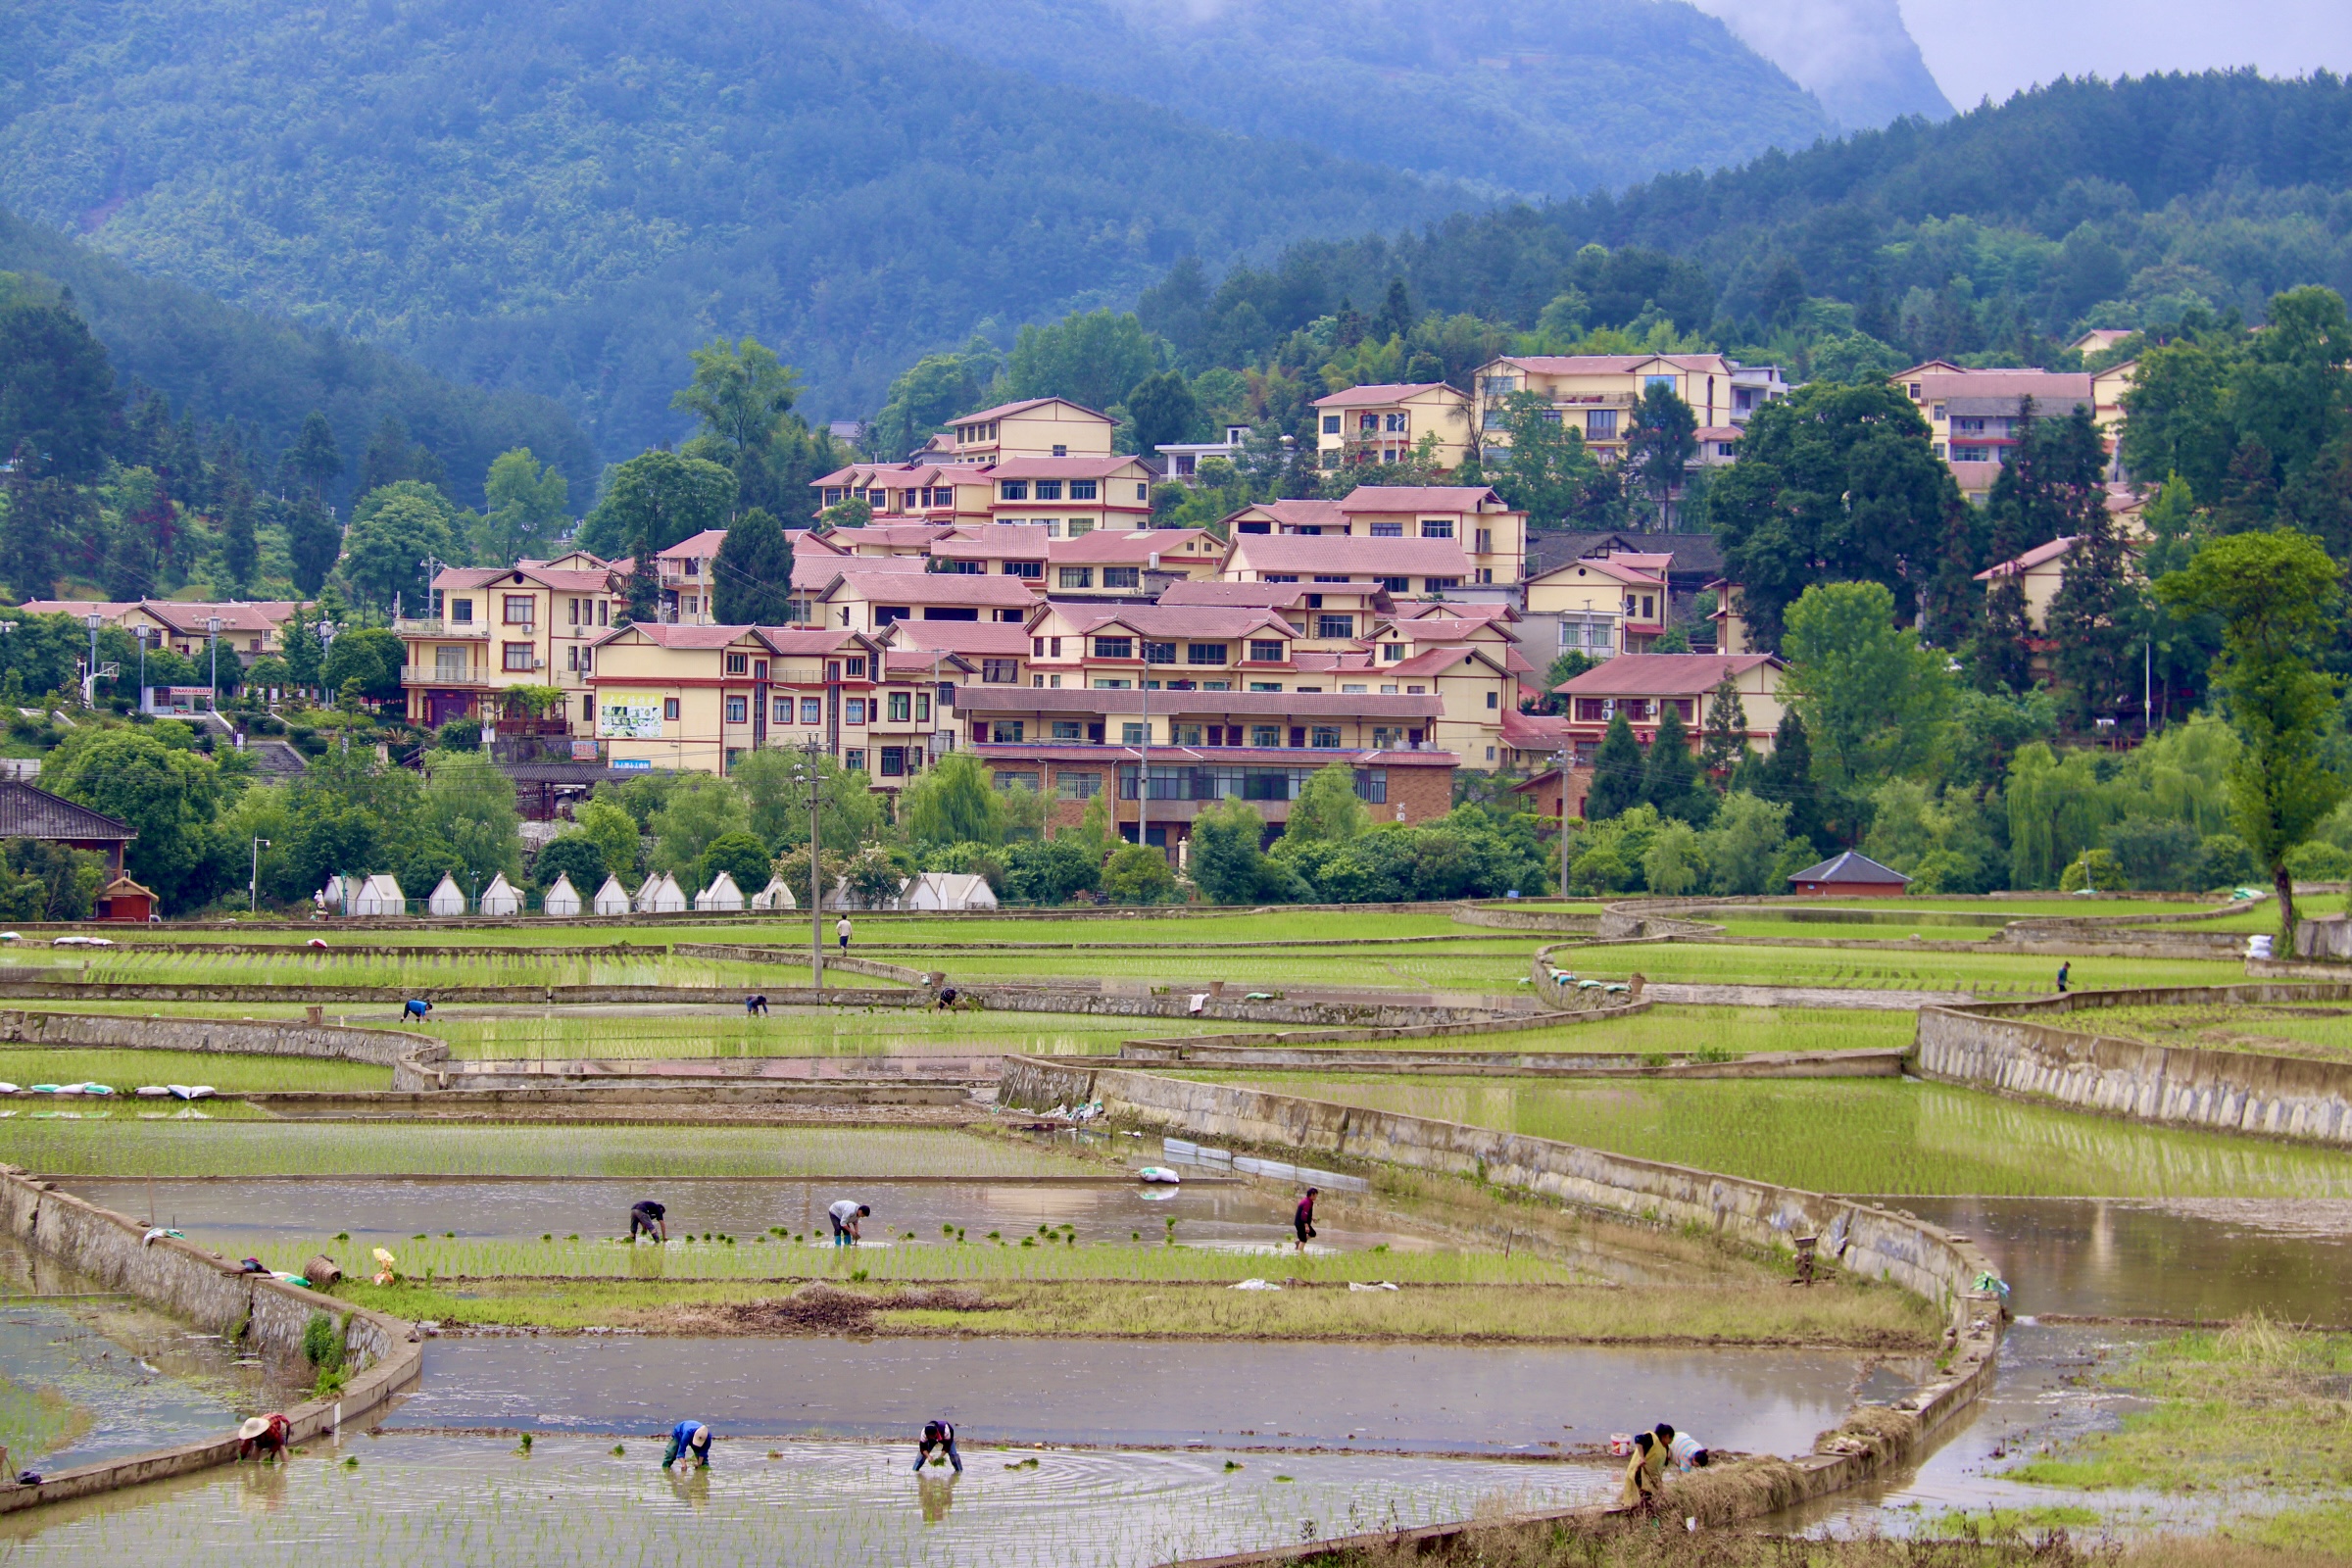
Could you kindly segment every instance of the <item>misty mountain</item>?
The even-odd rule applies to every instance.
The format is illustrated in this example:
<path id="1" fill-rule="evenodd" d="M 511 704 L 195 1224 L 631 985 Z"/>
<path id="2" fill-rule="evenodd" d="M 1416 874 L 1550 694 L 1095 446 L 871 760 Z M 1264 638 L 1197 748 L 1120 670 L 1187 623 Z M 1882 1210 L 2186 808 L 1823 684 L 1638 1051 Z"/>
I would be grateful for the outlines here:
<path id="1" fill-rule="evenodd" d="M 0 202 L 152 274 L 185 281 L 234 303 L 404 349 L 447 375 L 559 399 L 611 458 L 688 427 L 668 404 L 691 347 L 714 334 L 757 334 L 806 371 L 816 417 L 872 408 L 890 374 L 920 352 L 1078 307 L 1123 299 L 1185 253 L 1229 263 L 1302 237 L 1417 222 L 1475 203 L 1467 195 L 1356 160 L 1358 149 L 1245 140 L 1138 102 L 1000 72 L 858 10 L 818 0 L 567 0 L 486 8 L 451 0 L 370 0 L 326 12 L 285 0 L 58 0 L 16 10 L 0 68 Z"/>
<path id="2" fill-rule="evenodd" d="M 1816 100 L 1721 22 L 1679 0 L 1362 0 L 1341 7 L 1315 0 L 870 0 L 881 16 L 985 61 L 1050 82 L 1086 85 L 1132 95 L 1237 133 L 1301 141 L 1335 154 L 1522 195 L 1563 197 L 1629 184 L 1656 172 L 1738 164 L 1770 147 L 1801 148 L 1838 126 Z M 1761 0 L 1764 5 L 1836 4 L 1841 0 Z"/>
<path id="3" fill-rule="evenodd" d="M 1740 38 L 1809 90 L 1841 129 L 1876 129 L 1909 114 L 1939 121 L 1950 116 L 1953 108 L 1929 70 L 1904 22 L 1896 0 L 1693 0 L 1699 9 L 1722 19 Z"/>

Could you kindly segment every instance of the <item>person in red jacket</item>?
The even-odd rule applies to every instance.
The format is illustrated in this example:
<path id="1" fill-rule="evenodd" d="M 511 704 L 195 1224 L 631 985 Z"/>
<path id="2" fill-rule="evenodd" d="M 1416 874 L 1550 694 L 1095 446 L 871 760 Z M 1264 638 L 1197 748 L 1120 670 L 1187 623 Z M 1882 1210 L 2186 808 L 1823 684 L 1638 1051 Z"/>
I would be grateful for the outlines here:
<path id="1" fill-rule="evenodd" d="M 1308 1240 L 1316 1236 L 1313 1211 L 1315 1200 L 1320 1190 L 1310 1186 L 1297 1205 L 1294 1220 L 1298 1250 L 1303 1254 Z"/>

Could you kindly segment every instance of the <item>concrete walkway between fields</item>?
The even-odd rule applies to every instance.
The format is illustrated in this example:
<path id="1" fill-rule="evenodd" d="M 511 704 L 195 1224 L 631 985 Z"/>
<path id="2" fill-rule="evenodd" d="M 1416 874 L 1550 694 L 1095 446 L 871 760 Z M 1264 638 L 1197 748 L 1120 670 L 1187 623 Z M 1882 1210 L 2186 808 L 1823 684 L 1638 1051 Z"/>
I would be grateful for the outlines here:
<path id="1" fill-rule="evenodd" d="M 1947 1005 L 1977 1001 L 1973 995 L 1963 992 L 1826 987 L 1791 987 L 1732 984 L 1694 984 L 1648 981 L 1641 994 L 1654 1003 L 1673 1004 L 1794 1008 L 1832 1008 L 1909 1011 L 1932 1005 Z"/>

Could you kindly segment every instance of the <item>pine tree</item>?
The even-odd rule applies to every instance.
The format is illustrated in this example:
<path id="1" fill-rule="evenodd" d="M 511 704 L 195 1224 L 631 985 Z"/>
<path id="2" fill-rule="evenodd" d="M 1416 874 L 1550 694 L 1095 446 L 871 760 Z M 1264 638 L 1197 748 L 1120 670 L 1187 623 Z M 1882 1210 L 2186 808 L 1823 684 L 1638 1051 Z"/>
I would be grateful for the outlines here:
<path id="1" fill-rule="evenodd" d="M 326 485 L 342 473 L 345 466 L 331 427 L 322 413 L 315 409 L 306 417 L 295 442 L 286 452 L 281 462 L 281 474 L 296 488 L 322 502 Z"/>
<path id="2" fill-rule="evenodd" d="M 1707 697 L 1699 766 L 1705 775 L 1719 785 L 1727 783 L 1748 753 L 1747 718 L 1735 676 L 1727 673 Z"/>
<path id="3" fill-rule="evenodd" d="M 316 495 L 302 495 L 289 504 L 286 514 L 287 548 L 292 577 L 298 592 L 306 596 L 318 595 L 340 557 L 343 531 L 339 522 Z"/>
<path id="4" fill-rule="evenodd" d="M 230 478 L 222 509 L 221 568 L 234 593 L 241 598 L 250 592 L 259 564 L 259 552 L 256 534 L 255 498 L 251 487 L 240 470 Z"/>
<path id="5" fill-rule="evenodd" d="M 631 567 L 622 584 L 622 613 L 625 621 L 651 623 L 658 620 L 659 581 L 655 561 L 656 551 L 649 536 L 641 533 L 635 542 L 631 560 Z"/>
<path id="6" fill-rule="evenodd" d="M 282 657 L 287 664 L 291 683 L 298 688 L 316 689 L 319 681 L 325 651 L 316 625 L 317 612 L 306 606 L 289 621 L 284 632 Z"/>
<path id="7" fill-rule="evenodd" d="M 715 615 L 722 624 L 781 626 L 788 619 L 792 585 L 792 547 L 774 518 L 762 509 L 755 508 L 729 524 L 712 566 Z"/>
<path id="8" fill-rule="evenodd" d="M 1981 617 L 1981 590 L 1974 579 L 1977 568 L 1977 544 L 1973 509 L 1956 498 L 1947 505 L 1944 541 L 1936 573 L 1922 599 L 1922 643 L 1951 652 L 1965 648 Z"/>
<path id="9" fill-rule="evenodd" d="M 1787 805 L 1789 808 L 1788 830 L 1793 836 L 1808 839 L 1818 847 L 1828 847 L 1818 790 L 1813 779 L 1809 737 L 1793 706 L 1785 710 L 1777 730 L 1772 754 L 1753 768 L 1749 791 L 1761 799 Z"/>
<path id="10" fill-rule="evenodd" d="M 1670 701 L 1663 703 L 1663 712 L 1649 748 L 1642 785 L 1642 799 L 1666 816 L 1702 823 L 1712 814 L 1714 796 L 1700 786 L 1698 766 L 1690 750 L 1687 729 L 1677 707 Z"/>
<path id="11" fill-rule="evenodd" d="M 1593 781 L 1586 802 L 1585 814 L 1588 820 L 1598 821 L 1614 817 L 1642 801 L 1645 770 L 1642 752 L 1625 713 L 1621 710 L 1612 718 L 1593 762 Z"/>
<path id="12" fill-rule="evenodd" d="M 2051 664 L 2062 690 L 2062 703 L 2072 728 L 2084 730 L 2095 715 L 2113 715 L 2134 685 L 2136 658 L 2145 615 L 2142 595 L 2132 575 L 2130 556 L 2113 515 L 2102 506 L 2067 557 L 2061 583 L 2048 612 L 2047 627 L 2052 646 Z"/>

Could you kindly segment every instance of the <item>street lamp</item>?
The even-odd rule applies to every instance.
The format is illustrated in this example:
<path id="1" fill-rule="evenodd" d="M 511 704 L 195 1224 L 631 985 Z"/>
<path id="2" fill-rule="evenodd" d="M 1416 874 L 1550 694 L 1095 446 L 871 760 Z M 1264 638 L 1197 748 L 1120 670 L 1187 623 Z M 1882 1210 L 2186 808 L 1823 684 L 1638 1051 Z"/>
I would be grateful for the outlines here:
<path id="1" fill-rule="evenodd" d="M 1559 825 L 1557 836 L 1560 858 L 1560 872 L 1559 895 L 1564 902 L 1570 898 L 1569 863 L 1568 793 L 1571 751 L 1564 746 L 1551 760 L 1559 775 Z"/>
<path id="2" fill-rule="evenodd" d="M 223 622 L 220 616 L 212 616 L 207 618 L 208 639 L 210 650 L 212 695 L 210 705 L 214 714 L 218 714 L 218 638 Z"/>
<path id="3" fill-rule="evenodd" d="M 137 709 L 142 714 L 150 710 L 150 706 L 144 672 L 145 659 L 151 628 L 139 625 L 133 630 L 139 649 L 139 672 Z"/>
<path id="4" fill-rule="evenodd" d="M 84 707 L 95 709 L 95 683 L 98 676 L 98 657 L 97 646 L 98 632 L 105 618 L 95 611 L 85 614 L 84 618 L 89 634 L 89 657 L 83 685 Z"/>
<path id="5" fill-rule="evenodd" d="M 796 783 L 805 782 L 808 789 L 810 855 L 810 900 L 812 944 L 811 955 L 813 987 L 821 993 L 823 982 L 823 945 L 819 821 L 822 777 L 818 762 L 821 750 L 817 736 L 811 735 L 805 745 L 803 761 L 794 766 L 792 777 Z"/>
<path id="6" fill-rule="evenodd" d="M 263 847 L 270 847 L 272 842 L 265 838 L 255 837 L 252 841 L 252 863 L 249 881 L 249 913 L 254 912 L 258 909 L 258 850 Z"/>

